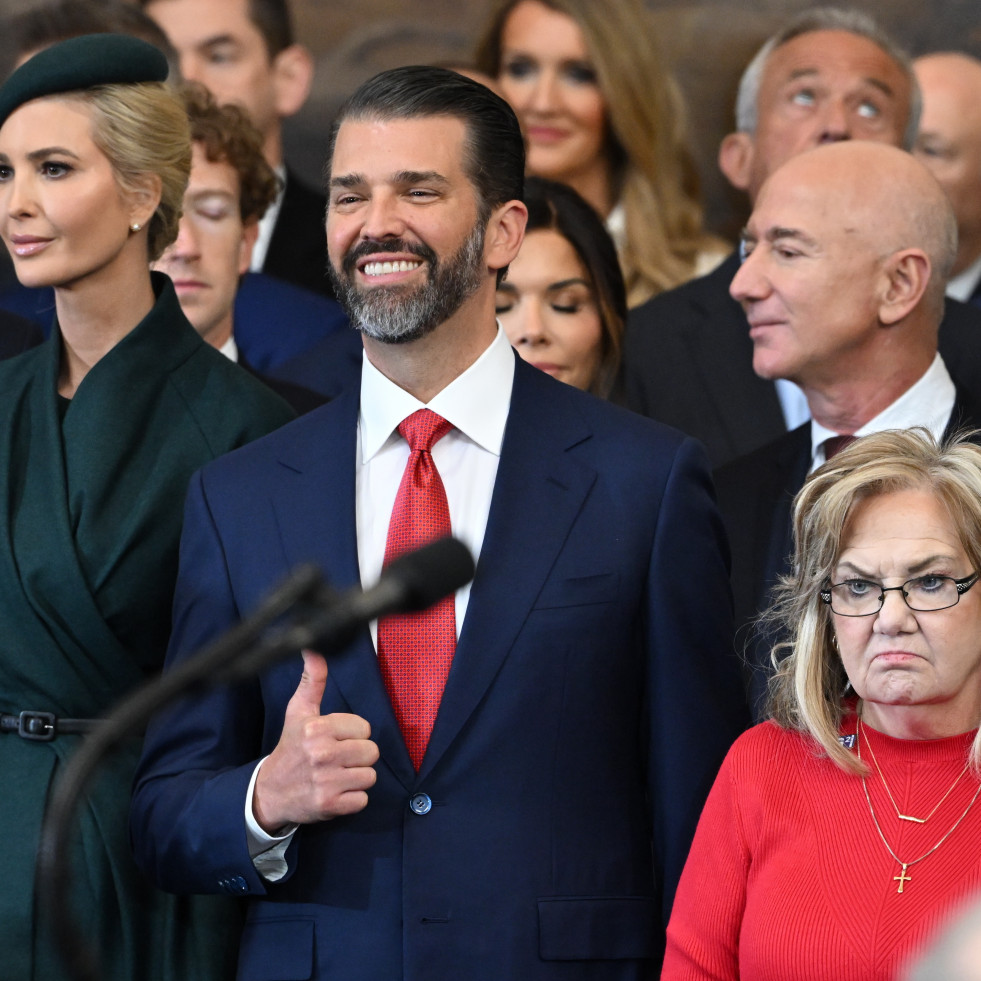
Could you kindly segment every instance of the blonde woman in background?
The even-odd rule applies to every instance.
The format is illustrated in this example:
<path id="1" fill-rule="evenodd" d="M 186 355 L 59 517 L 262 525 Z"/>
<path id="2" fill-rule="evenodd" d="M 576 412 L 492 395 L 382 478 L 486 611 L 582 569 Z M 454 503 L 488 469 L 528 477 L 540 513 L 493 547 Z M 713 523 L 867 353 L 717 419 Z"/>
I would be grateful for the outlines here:
<path id="1" fill-rule="evenodd" d="M 568 183 L 601 214 L 618 246 L 631 307 L 714 267 L 729 251 L 727 244 L 703 232 L 698 177 L 686 141 L 686 128 L 680 94 L 658 53 L 652 24 L 639 0 L 504 0 L 493 12 L 476 52 L 477 68 L 492 76 L 520 118 L 527 143 L 529 174 Z"/>

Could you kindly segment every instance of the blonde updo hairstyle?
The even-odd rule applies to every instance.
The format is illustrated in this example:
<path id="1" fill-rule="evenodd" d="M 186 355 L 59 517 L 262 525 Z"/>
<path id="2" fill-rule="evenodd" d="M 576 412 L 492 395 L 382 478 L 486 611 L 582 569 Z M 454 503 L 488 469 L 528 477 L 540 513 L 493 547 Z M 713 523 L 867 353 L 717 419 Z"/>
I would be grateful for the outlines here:
<path id="1" fill-rule="evenodd" d="M 837 650 L 831 609 L 820 599 L 820 591 L 828 585 L 840 555 L 849 518 L 860 501 L 901 490 L 924 490 L 933 494 L 949 514 L 973 571 L 981 569 L 981 447 L 966 440 L 978 434 L 962 434 L 937 443 L 926 429 L 886 431 L 858 439 L 816 470 L 798 493 L 793 506 L 794 572 L 782 578 L 774 592 L 774 604 L 761 620 L 760 626 L 788 639 L 775 645 L 771 655 L 774 673 L 769 686 L 769 716 L 781 726 L 809 734 L 835 763 L 850 773 L 862 774 L 867 768 L 839 742 L 840 728 L 846 712 L 843 696 L 850 683 Z M 972 767 L 981 773 L 981 730 L 969 753 Z"/>
<path id="2" fill-rule="evenodd" d="M 177 237 L 184 195 L 189 179 L 191 160 L 190 128 L 184 106 L 172 88 L 163 82 L 105 85 L 53 97 L 80 102 L 91 108 L 93 141 L 109 160 L 119 186 L 124 193 L 139 193 L 146 190 L 148 175 L 156 175 L 160 180 L 160 200 L 148 226 L 148 262 L 154 262 Z"/>

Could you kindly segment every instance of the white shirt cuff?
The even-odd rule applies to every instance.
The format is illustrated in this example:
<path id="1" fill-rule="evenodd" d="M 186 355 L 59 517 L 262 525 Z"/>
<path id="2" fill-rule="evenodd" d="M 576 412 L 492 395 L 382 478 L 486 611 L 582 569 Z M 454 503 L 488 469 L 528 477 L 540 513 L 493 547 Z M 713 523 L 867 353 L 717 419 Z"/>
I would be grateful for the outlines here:
<path id="1" fill-rule="evenodd" d="M 270 836 L 258 825 L 253 812 L 253 803 L 255 784 L 259 770 L 266 758 L 262 758 L 254 769 L 248 788 L 245 806 L 245 820 L 249 853 L 255 868 L 261 877 L 268 881 L 273 882 L 280 880 L 289 869 L 285 859 L 285 853 L 298 826 L 294 824 L 287 828 L 285 834 L 278 836 Z"/>

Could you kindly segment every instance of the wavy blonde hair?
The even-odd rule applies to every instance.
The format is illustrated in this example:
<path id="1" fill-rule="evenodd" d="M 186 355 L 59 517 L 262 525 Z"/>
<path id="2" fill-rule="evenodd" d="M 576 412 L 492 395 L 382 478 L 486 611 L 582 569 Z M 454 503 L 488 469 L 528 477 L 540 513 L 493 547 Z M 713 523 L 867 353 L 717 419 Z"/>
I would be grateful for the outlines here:
<path id="1" fill-rule="evenodd" d="M 820 591 L 828 583 L 843 548 L 843 536 L 853 509 L 864 500 L 896 491 L 918 489 L 929 491 L 944 505 L 975 571 L 981 569 L 981 447 L 968 440 L 979 433 L 963 433 L 938 444 L 926 429 L 885 431 L 858 439 L 815 471 L 796 496 L 793 510 L 794 572 L 782 578 L 774 592 L 775 601 L 760 625 L 790 639 L 774 645 L 772 660 L 775 672 L 770 683 L 768 708 L 770 716 L 781 726 L 809 734 L 833 762 L 850 773 L 863 774 L 865 765 L 838 742 L 845 711 L 842 695 L 850 683 L 836 649 L 831 608 L 820 599 Z M 981 729 L 969 752 L 973 768 L 981 773 Z"/>
<path id="2" fill-rule="evenodd" d="M 649 15 L 639 0 L 535 0 L 575 21 L 582 33 L 605 104 L 609 132 L 607 152 L 613 167 L 613 198 L 622 203 L 626 217 L 626 237 L 619 252 L 630 306 L 638 305 L 655 294 L 692 278 L 700 253 L 707 250 L 728 251 L 726 243 L 704 232 L 699 179 L 687 142 L 687 124 L 680 89 L 667 71 L 654 42 L 654 31 Z M 503 30 L 510 12 L 524 0 L 498 0 L 478 45 L 475 57 L 477 68 L 494 78 L 500 77 Z"/>

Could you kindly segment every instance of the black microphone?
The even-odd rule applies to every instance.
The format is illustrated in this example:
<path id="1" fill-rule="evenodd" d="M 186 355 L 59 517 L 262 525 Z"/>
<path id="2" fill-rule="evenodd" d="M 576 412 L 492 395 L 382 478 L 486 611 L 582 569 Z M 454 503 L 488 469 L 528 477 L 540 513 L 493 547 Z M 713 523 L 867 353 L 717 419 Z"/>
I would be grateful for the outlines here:
<path id="1" fill-rule="evenodd" d="M 472 580 L 475 570 L 474 560 L 468 548 L 457 539 L 447 536 L 398 557 L 385 568 L 377 584 L 363 593 L 367 610 L 378 610 L 366 619 L 374 619 L 387 613 L 420 611 L 427 608 Z"/>
<path id="2" fill-rule="evenodd" d="M 57 945 L 66 967 L 78 981 L 99 981 L 101 976 L 96 953 L 77 927 L 70 905 L 68 850 L 70 822 L 79 799 L 101 758 L 131 733 L 140 731 L 152 714 L 184 694 L 221 683 L 248 679 L 276 660 L 307 647 L 324 652 L 340 652 L 366 623 L 386 614 L 422 610 L 471 581 L 476 567 L 467 546 L 448 536 L 390 562 L 375 585 L 364 591 L 357 587 L 341 593 L 326 587 L 319 571 L 312 565 L 296 569 L 250 616 L 200 652 L 129 694 L 95 732 L 88 736 L 56 780 L 40 836 L 37 879 L 39 902 L 56 928 Z"/>
<path id="3" fill-rule="evenodd" d="M 474 560 L 468 548 L 460 541 L 448 536 L 400 556 L 385 568 L 376 584 L 364 590 L 356 587 L 340 593 L 323 584 L 294 607 L 288 626 L 264 638 L 262 643 L 238 652 L 234 659 L 224 659 L 220 665 L 212 663 L 209 677 L 210 683 L 242 680 L 254 676 L 269 664 L 301 649 L 311 649 L 326 652 L 339 652 L 353 640 L 358 630 L 371 621 L 388 614 L 423 610 L 472 580 L 475 570 Z"/>

